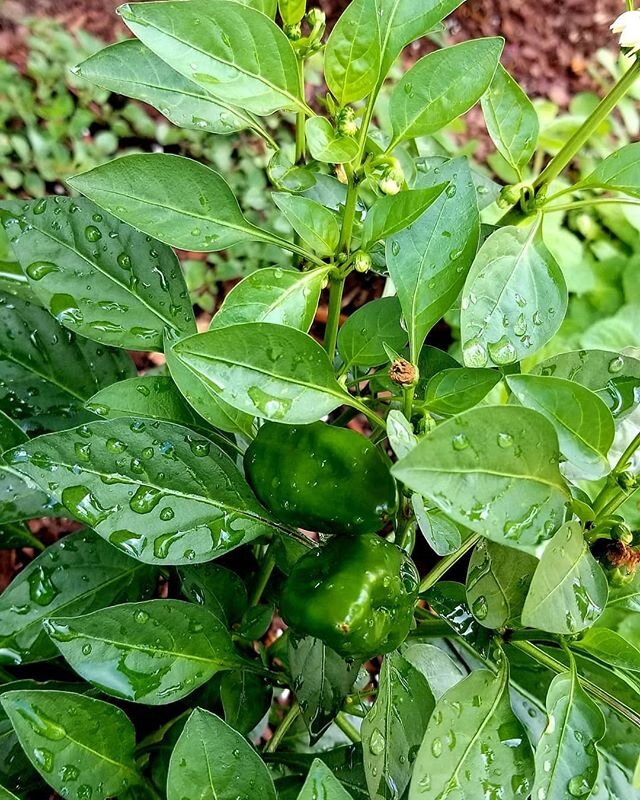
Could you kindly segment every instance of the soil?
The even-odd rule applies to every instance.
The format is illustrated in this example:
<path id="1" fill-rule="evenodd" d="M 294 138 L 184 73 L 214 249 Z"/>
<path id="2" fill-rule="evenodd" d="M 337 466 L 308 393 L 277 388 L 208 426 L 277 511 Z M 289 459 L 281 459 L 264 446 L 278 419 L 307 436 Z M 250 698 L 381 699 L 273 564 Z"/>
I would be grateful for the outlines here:
<path id="1" fill-rule="evenodd" d="M 531 95 L 549 97 L 560 105 L 566 105 L 574 92 L 594 87 L 587 69 L 588 60 L 599 47 L 617 45 L 608 25 L 624 10 L 623 0 L 541 0 L 468 0 L 447 22 L 453 41 L 459 41 L 478 36 L 503 35 L 506 40 L 504 63 Z M 20 23 L 28 15 L 55 18 L 70 30 L 85 29 L 107 40 L 126 34 L 125 27 L 113 11 L 119 3 L 113 0 L 6 0 L 0 7 L 0 55 L 19 64 L 23 56 L 23 34 Z M 319 5 L 326 10 L 331 25 L 347 3 L 343 0 L 320 0 Z M 412 54 L 419 55 L 425 45 L 415 45 Z"/>

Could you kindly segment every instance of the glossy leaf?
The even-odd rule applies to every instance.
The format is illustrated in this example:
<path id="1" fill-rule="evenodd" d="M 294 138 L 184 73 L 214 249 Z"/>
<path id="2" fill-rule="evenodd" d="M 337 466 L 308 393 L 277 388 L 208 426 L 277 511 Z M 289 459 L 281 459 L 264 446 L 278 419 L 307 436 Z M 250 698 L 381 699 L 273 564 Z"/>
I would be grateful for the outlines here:
<path id="1" fill-rule="evenodd" d="M 273 267 L 267 267 L 256 271 L 245 278 L 236 285 L 227 296 L 211 322 L 211 330 L 247 322 L 270 322 L 295 328 L 307 332 L 313 323 L 323 285 L 328 276 L 328 269 L 322 268 L 301 272 Z"/>
<path id="2" fill-rule="evenodd" d="M 303 717 L 313 742 L 317 741 L 327 729 L 341 709 L 346 697 L 351 691 L 357 677 L 359 665 L 347 662 L 322 642 L 312 637 L 299 638 L 290 635 L 288 653 L 293 684 Z"/>
<path id="3" fill-rule="evenodd" d="M 70 432 L 41 437 L 10 452 L 9 458 L 13 466 L 43 487 L 55 481 L 55 494 L 71 513 L 125 553 L 145 563 L 174 564 L 208 561 L 269 532 L 272 524 L 232 461 L 217 445 L 178 425 L 125 418 L 95 422 Z"/>
<path id="4" fill-rule="evenodd" d="M 323 163 L 340 164 L 349 162 L 356 158 L 359 149 L 357 141 L 351 136 L 339 134 L 327 118 L 313 115 L 305 124 L 305 130 L 307 145 L 312 156 L 315 160 Z"/>
<path id="5" fill-rule="evenodd" d="M 0 463 L 0 527 L 19 522 L 40 517 L 49 517 L 60 516 L 63 509 L 49 493 L 35 488 L 19 474 Z M 31 546 L 29 545 L 9 545 L 5 543 L 3 538 L 4 546 Z"/>
<path id="6" fill-rule="evenodd" d="M 2 411 L 0 411 L 0 453 L 27 441 L 28 437 L 14 420 Z"/>
<path id="7" fill-rule="evenodd" d="M 336 216 L 330 211 L 315 201 L 305 197 L 284 193 L 273 193 L 272 198 L 294 229 L 305 243 L 320 256 L 328 256 L 334 253 L 339 242 L 340 230 Z"/>
<path id="8" fill-rule="evenodd" d="M 202 86 L 215 97 L 257 114 L 266 115 L 280 109 L 307 110 L 300 93 L 296 56 L 286 35 L 262 13 L 235 2 L 220 0 L 213 9 L 208 0 L 192 0 L 188 8 L 177 2 L 135 3 L 121 6 L 119 12 L 128 26 L 143 43 L 181 74 Z M 254 46 L 248 47 L 246 42 L 253 42 Z"/>
<path id="9" fill-rule="evenodd" d="M 413 765 L 408 757 L 410 753 L 415 752 L 422 742 L 435 702 L 427 681 L 413 665 L 396 652 L 385 657 L 382 665 L 376 699 L 363 721 L 361 729 L 367 783 L 372 800 L 394 800 L 402 796 L 410 781 Z"/>
<path id="10" fill-rule="evenodd" d="M 380 240 L 384 240 L 406 228 L 416 221 L 442 193 L 446 188 L 446 183 L 440 185 L 404 191 L 394 196 L 383 197 L 376 200 L 369 210 L 365 219 L 362 236 L 362 246 L 366 247 Z"/>
<path id="11" fill-rule="evenodd" d="M 426 497 L 454 520 L 492 540 L 529 552 L 552 535 L 561 523 L 568 496 L 566 487 L 558 468 L 559 454 L 555 432 L 542 416 L 530 410 L 511 406 L 487 406 L 470 410 L 442 424 L 426 436 L 412 452 L 393 467 L 392 473 L 410 488 Z"/>
<path id="12" fill-rule="evenodd" d="M 301 21 L 304 15 L 306 6 L 306 0 L 278 0 L 278 7 L 283 23 L 287 25 L 294 25 Z"/>
<path id="13" fill-rule="evenodd" d="M 259 797 L 265 800 L 276 800 L 276 794 L 272 779 L 266 766 L 244 737 L 216 716 L 203 709 L 196 708 L 189 718 L 171 756 L 167 785 L 167 800 L 182 800 L 186 797 L 196 796 L 202 800 L 234 800 L 238 797 Z"/>
<path id="14" fill-rule="evenodd" d="M 472 554 L 469 565 L 466 586 L 467 600 L 473 614 L 480 624 L 490 629 L 512 628 L 519 626 L 520 617 L 530 583 L 539 561 L 529 554 L 515 551 L 511 548 L 486 540 L 481 540 Z"/>
<path id="15" fill-rule="evenodd" d="M 82 531 L 66 536 L 50 546 L 18 574 L 0 596 L 0 664 L 19 664 L 50 659 L 56 655 L 56 650 L 47 637 L 42 627 L 43 619 L 61 616 L 80 614 L 115 603 L 146 598 L 155 587 L 156 575 L 154 570 L 124 555 L 103 541 L 91 531 Z"/>
<path id="16" fill-rule="evenodd" d="M 313 762 L 309 771 L 302 789 L 296 800 L 318 800 L 318 798 L 323 798 L 323 800 L 352 800 L 351 795 L 345 790 L 340 782 L 322 760 L 316 758 Z"/>
<path id="17" fill-rule="evenodd" d="M 576 522 L 566 522 L 556 534 L 545 550 L 532 580 L 522 612 L 522 621 L 524 625 L 559 634 L 574 634 L 591 626 L 601 614 L 607 602 L 608 589 L 607 580 L 602 568 L 591 554 L 580 524 Z"/>
<path id="18" fill-rule="evenodd" d="M 441 580 L 427 591 L 423 596 L 439 617 L 469 646 L 484 658 L 493 657 L 493 649 L 492 644 L 493 634 L 479 624 L 473 615 L 467 602 L 465 586 L 460 582 Z"/>
<path id="19" fill-rule="evenodd" d="M 499 64 L 489 88 L 482 98 L 482 107 L 488 131 L 500 155 L 520 174 L 531 158 L 536 148 L 539 130 L 539 122 L 537 112 L 528 97 L 507 71 Z"/>
<path id="20" fill-rule="evenodd" d="M 636 142 L 620 148 L 599 163 L 594 171 L 575 185 L 577 189 L 587 188 L 592 189 L 598 188 L 619 191 L 632 196 L 640 197 L 640 143 Z"/>
<path id="21" fill-rule="evenodd" d="M 222 176 L 202 164 L 180 156 L 164 154 L 125 155 L 68 180 L 72 187 L 118 218 L 157 239 L 167 244 L 187 250 L 208 252 L 226 249 L 236 243 L 250 241 L 273 242 L 275 237 L 260 230 L 246 220 L 230 188 Z M 222 0 L 225 5 L 237 5 L 229 0 Z M 149 7 L 155 3 L 143 3 Z"/>
<path id="22" fill-rule="evenodd" d="M 248 734 L 268 712 L 272 702 L 272 689 L 264 678 L 247 670 L 236 670 L 225 672 L 221 677 L 220 694 L 226 723 L 241 733 Z"/>
<path id="23" fill-rule="evenodd" d="M 203 606 L 209 611 L 228 628 L 241 619 L 248 606 L 247 588 L 244 582 L 235 572 L 214 563 L 193 566 L 187 566 L 179 568 L 182 593 L 191 601 Z"/>
<path id="24" fill-rule="evenodd" d="M 402 458 L 410 452 L 418 444 L 418 437 L 415 435 L 413 427 L 401 411 L 393 408 L 387 415 L 387 435 L 391 448 L 398 459 Z"/>
<path id="25" fill-rule="evenodd" d="M 139 41 L 132 39 L 117 43 L 96 52 L 73 70 L 79 76 L 114 93 L 137 99 L 154 107 L 180 128 L 205 131 L 224 135 L 247 128 L 263 134 L 258 122 L 251 114 L 229 103 L 215 99 L 199 85 L 177 72 Z"/>
<path id="26" fill-rule="evenodd" d="M 577 472 L 577 477 L 594 480 L 602 477 L 610 471 L 607 455 L 615 437 L 615 429 L 613 417 L 603 401 L 587 388 L 565 379 L 547 376 L 525 375 L 513 375 L 506 379 L 510 389 L 522 404 L 537 411 L 548 419 L 554 427 L 558 436 L 561 451 Z"/>
<path id="27" fill-rule="evenodd" d="M 179 424 L 206 436 L 214 436 L 203 419 L 198 417 L 182 396 L 170 377 L 161 375 L 147 375 L 118 382 L 102 390 L 93 396 L 86 404 L 87 409 L 102 418 L 113 419 L 118 417 L 129 416 Z"/>
<path id="28" fill-rule="evenodd" d="M 427 543 L 436 554 L 441 556 L 448 555 L 459 549 L 462 543 L 462 534 L 459 527 L 438 508 L 428 508 L 422 496 L 415 493 L 410 497 L 418 526 Z"/>
<path id="29" fill-rule="evenodd" d="M 279 422 L 304 424 L 318 420 L 342 404 L 350 402 L 350 397 L 338 384 L 325 350 L 308 335 L 295 329 L 268 323 L 247 323 L 211 331 L 181 340 L 172 349 L 179 363 L 187 367 L 223 401 L 245 413 Z"/>
<path id="30" fill-rule="evenodd" d="M 448 187 L 414 224 L 387 240 L 386 255 L 387 265 L 401 304 L 411 346 L 412 358 L 416 360 L 427 333 L 449 309 L 462 289 L 466 275 L 476 254 L 480 228 L 476 194 L 471 182 L 470 170 L 465 159 L 454 159 L 419 174 L 416 184 L 418 188 L 428 188 L 448 182 Z"/>
<path id="31" fill-rule="evenodd" d="M 439 700 L 447 691 L 466 676 L 466 672 L 461 664 L 456 661 L 442 649 L 433 644 L 409 640 L 407 646 L 402 649 L 402 656 L 417 669 L 425 677 L 435 699 Z"/>
<path id="32" fill-rule="evenodd" d="M 468 41 L 433 52 L 420 59 L 400 80 L 391 93 L 389 112 L 392 121 L 393 141 L 388 149 L 392 150 L 401 141 L 435 133 L 466 112 L 479 100 L 491 83 L 504 45 L 504 40 L 498 37 Z"/>
<path id="33" fill-rule="evenodd" d="M 384 297 L 369 302 L 354 312 L 339 330 L 338 339 L 338 349 L 347 369 L 354 366 L 371 367 L 380 365 L 390 361 L 384 346 L 385 344 L 398 352 L 406 346 L 407 334 L 401 324 L 401 308 L 397 297 Z"/>
<path id="34" fill-rule="evenodd" d="M 499 372 L 489 369 L 471 369 L 462 368 L 444 370 L 433 376 L 427 385 L 425 396 L 425 405 L 429 411 L 446 416 L 458 414 L 479 404 L 498 383 L 502 377 Z"/>
<path id="35" fill-rule="evenodd" d="M 610 630 L 606 627 L 600 627 L 600 620 L 598 625 L 585 631 L 582 637 L 572 644 L 573 646 L 599 659 L 605 663 L 626 670 L 634 672 L 640 672 L 640 646 L 637 635 L 637 629 L 634 636 L 624 637 L 614 630 Z"/>
<path id="36" fill-rule="evenodd" d="M 70 692 L 51 690 L 18 690 L 4 693 L 0 700 L 14 727 L 21 745 L 31 762 L 49 785 L 63 796 L 72 800 L 84 800 L 88 797 L 105 800 L 141 782 L 134 762 L 135 730 L 124 712 L 109 703 Z"/>
<path id="37" fill-rule="evenodd" d="M 605 735 L 605 720 L 599 708 L 580 685 L 575 667 L 570 672 L 556 676 L 550 686 L 546 701 L 548 724 L 538 744 L 536 751 L 536 778 L 532 792 L 533 797 L 543 796 L 549 800 L 564 800 L 568 797 L 586 797 L 590 795 L 598 776 L 599 760 L 596 745 Z"/>
<path id="38" fill-rule="evenodd" d="M 437 703 L 416 760 L 408 800 L 435 800 L 457 792 L 463 797 L 485 796 L 489 790 L 505 800 L 528 796 L 533 779 L 533 755 L 524 729 L 513 713 L 509 700 L 507 671 L 504 665 L 497 676 L 484 669 L 477 670 L 451 688 Z"/>
<path id="39" fill-rule="evenodd" d="M 161 350 L 165 326 L 185 335 L 195 331 L 193 312 L 179 262 L 171 249 L 159 243 L 149 242 L 148 237 L 100 210 L 85 198 L 51 197 L 23 205 L 19 216 L 14 217 L 2 214 L 4 226 L 9 228 L 12 246 L 39 300 L 62 325 L 86 337 L 102 343 L 135 350 Z"/>
<path id="40" fill-rule="evenodd" d="M 221 670 L 239 668 L 241 659 L 234 649 L 230 634 L 222 623 L 203 607 L 177 600 L 151 600 L 146 602 L 125 604 L 102 609 L 86 615 L 69 617 L 58 616 L 45 622 L 46 631 L 69 665 L 82 677 L 109 695 L 150 705 L 160 705 L 176 701 L 189 694 Z"/>
<path id="41" fill-rule="evenodd" d="M 26 431 L 33 434 L 48 430 L 64 429 L 92 418 L 83 408 L 84 402 L 101 388 L 136 374 L 133 362 L 126 353 L 99 346 L 66 330 L 42 308 L 19 298 L 0 293 L 0 407 Z"/>
<path id="42" fill-rule="evenodd" d="M 548 377 L 563 378 L 579 384 L 597 394 L 605 403 L 615 419 L 623 418 L 637 406 L 637 398 L 640 391 L 640 360 L 630 355 L 606 350 L 580 350 L 556 355 L 535 366 L 532 373 Z"/>
<path id="43" fill-rule="evenodd" d="M 469 367 L 504 366 L 532 355 L 551 339 L 563 321 L 567 306 L 567 289 L 561 270 L 542 240 L 539 225 L 535 223 L 531 228 L 503 227 L 494 232 L 482 246 L 471 268 L 464 288 L 461 319 L 464 363 Z"/>

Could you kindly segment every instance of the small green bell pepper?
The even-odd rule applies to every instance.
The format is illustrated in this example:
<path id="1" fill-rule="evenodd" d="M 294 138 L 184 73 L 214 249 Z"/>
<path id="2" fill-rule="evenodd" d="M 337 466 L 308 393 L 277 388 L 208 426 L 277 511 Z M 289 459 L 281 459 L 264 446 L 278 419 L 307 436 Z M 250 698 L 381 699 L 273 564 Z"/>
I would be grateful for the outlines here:
<path id="1" fill-rule="evenodd" d="M 297 562 L 285 583 L 281 594 L 280 611 L 285 622 L 298 632 L 316 637 L 343 656 L 365 659 L 394 650 L 405 640 L 410 628 L 419 589 L 419 575 L 411 559 L 398 546 L 371 534 L 357 537 L 335 537 L 323 546 L 310 551 Z"/>
<path id="2" fill-rule="evenodd" d="M 360 534 L 378 532 L 397 510 L 397 488 L 384 457 L 371 441 L 352 430 L 317 422 L 312 424 L 294 426 L 272 423 L 265 423 L 246 452 L 244 460 L 246 476 L 258 499 L 282 522 L 302 528 L 334 534 Z"/>

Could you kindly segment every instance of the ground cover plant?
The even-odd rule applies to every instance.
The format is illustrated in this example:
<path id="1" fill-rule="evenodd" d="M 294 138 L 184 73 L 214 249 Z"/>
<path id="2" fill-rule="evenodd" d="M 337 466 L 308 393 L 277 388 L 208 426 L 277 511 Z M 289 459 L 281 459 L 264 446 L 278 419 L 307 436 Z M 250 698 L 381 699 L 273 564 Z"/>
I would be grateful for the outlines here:
<path id="1" fill-rule="evenodd" d="M 269 202 L 296 233 L 289 239 L 246 218 L 224 176 L 202 163 L 169 153 L 125 155 L 67 180 L 79 195 L 3 201 L 0 213 L 12 254 L 6 261 L 0 298 L 0 521 L 5 546 L 38 547 L 25 521 L 45 516 L 65 518 L 70 532 L 35 557 L 0 596 L 0 796 L 90 798 L 274 798 L 483 800 L 638 797 L 640 692 L 638 536 L 622 510 L 636 493 L 640 359 L 616 349 L 585 349 L 538 357 L 563 324 L 569 298 L 563 270 L 545 242 L 545 219 L 574 210 L 635 203 L 640 195 L 640 144 L 627 144 L 571 183 L 568 167 L 633 86 L 639 73 L 640 13 L 629 10 L 614 26 L 635 58 L 552 158 L 536 156 L 540 124 L 531 102 L 500 64 L 502 38 L 481 39 L 437 50 L 412 65 L 393 88 L 380 120 L 374 107 L 388 73 L 406 45 L 437 28 L 458 0 L 353 0 L 327 39 L 323 14 L 296 0 L 173 0 L 122 5 L 120 13 L 136 38 L 112 45 L 79 64 L 76 73 L 100 87 L 149 102 L 179 126 L 223 134 L 250 129 L 271 147 Z M 217 253 L 244 242 L 288 253 L 287 262 L 252 272 L 230 292 L 205 333 L 197 331 L 187 287 L 174 249 Z M 480 101 L 491 139 L 513 176 L 501 189 L 474 172 L 465 157 L 417 156 L 420 138 L 437 133 Z M 372 271 L 387 277 L 386 292 L 340 323 L 346 277 Z M 425 343 L 431 329 L 453 309 L 460 315 L 460 360 Z M 267 117 L 295 114 L 296 147 L 277 147 Z M 327 92 L 306 92 L 305 62 L 322 50 Z M 138 377 L 130 351 L 164 353 L 167 366 Z M 330 293 L 323 343 L 308 335 L 323 289 Z"/>

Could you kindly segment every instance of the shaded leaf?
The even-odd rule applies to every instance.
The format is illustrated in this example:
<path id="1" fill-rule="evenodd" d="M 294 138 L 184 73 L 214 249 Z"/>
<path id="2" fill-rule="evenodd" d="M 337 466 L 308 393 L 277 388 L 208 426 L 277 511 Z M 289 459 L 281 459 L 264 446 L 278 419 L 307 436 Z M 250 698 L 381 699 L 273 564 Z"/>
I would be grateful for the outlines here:
<path id="1" fill-rule="evenodd" d="M 313 761 L 302 789 L 296 800 L 316 800 L 321 797 L 325 800 L 351 800 L 351 795 L 345 790 L 340 782 L 333 774 L 329 768 L 318 758 Z"/>
<path id="2" fill-rule="evenodd" d="M 435 699 L 437 700 L 453 686 L 465 677 L 466 673 L 462 666 L 454 661 L 451 657 L 436 645 L 408 640 L 408 646 L 402 650 L 403 657 L 417 669 L 425 677 Z"/>
<path id="3" fill-rule="evenodd" d="M 203 606 L 227 627 L 239 621 L 248 607 L 248 601 L 246 585 L 236 573 L 224 567 L 213 563 L 194 566 L 187 566 L 179 568 L 178 572 L 181 580 L 182 593 L 191 601 Z"/>
<path id="4" fill-rule="evenodd" d="M 272 699 L 272 688 L 262 677 L 247 670 L 235 670 L 224 673 L 221 680 L 220 693 L 226 723 L 241 733 L 247 734 L 256 726 L 269 710 Z"/>
<path id="5" fill-rule="evenodd" d="M 600 162 L 594 171 L 575 185 L 575 189 L 587 188 L 592 189 L 599 188 L 620 191 L 632 196 L 640 197 L 640 143 L 636 142 L 622 147 Z"/>
<path id="6" fill-rule="evenodd" d="M 406 228 L 416 221 L 442 193 L 446 188 L 446 183 L 440 185 L 404 191 L 394 196 L 383 197 L 376 200 L 369 210 L 365 219 L 362 236 L 362 244 L 365 248 L 379 240 L 384 240 Z"/>
<path id="7" fill-rule="evenodd" d="M 414 492 L 411 497 L 411 501 L 418 525 L 429 546 L 433 549 L 436 554 L 441 556 L 448 555 L 459 549 L 462 543 L 462 534 L 457 524 L 448 518 L 440 509 L 427 507 L 423 497 Z"/>
<path id="8" fill-rule="evenodd" d="M 448 416 L 460 413 L 478 405 L 499 382 L 502 377 L 499 372 L 489 369 L 475 369 L 461 368 L 443 370 L 431 378 L 426 387 L 425 400 L 425 405 L 428 410 L 435 413 Z"/>
<path id="9" fill-rule="evenodd" d="M 401 308 L 397 297 L 383 297 L 367 303 L 350 315 L 340 329 L 338 336 L 338 349 L 347 369 L 353 366 L 372 367 L 387 363 L 389 359 L 384 344 L 397 351 L 401 351 L 407 343 L 407 334 L 401 324 Z"/>
<path id="10" fill-rule="evenodd" d="M 305 123 L 305 130 L 307 145 L 312 156 L 316 160 L 323 163 L 338 164 L 350 162 L 357 156 L 359 147 L 357 141 L 351 136 L 339 134 L 328 119 L 318 116 L 313 116 Z"/>
<path id="11" fill-rule="evenodd" d="M 273 193 L 272 197 L 275 203 L 304 242 L 313 250 L 321 256 L 328 256 L 333 254 L 337 248 L 340 236 L 340 230 L 336 216 L 329 210 L 312 199 L 286 193 Z"/>

